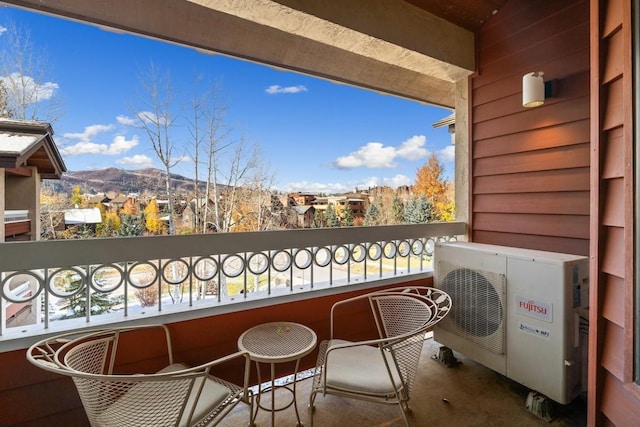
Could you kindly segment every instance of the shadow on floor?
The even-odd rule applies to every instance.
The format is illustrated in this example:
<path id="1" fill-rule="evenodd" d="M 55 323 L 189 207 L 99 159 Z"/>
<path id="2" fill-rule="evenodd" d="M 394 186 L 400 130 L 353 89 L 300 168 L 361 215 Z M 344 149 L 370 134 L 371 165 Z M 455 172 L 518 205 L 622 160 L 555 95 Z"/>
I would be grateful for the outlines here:
<path id="1" fill-rule="evenodd" d="M 586 398 L 579 397 L 569 405 L 554 404 L 553 409 L 555 415 L 550 423 L 527 411 L 525 404 L 529 389 L 457 353 L 453 355 L 462 362 L 452 369 L 431 357 L 438 354 L 440 344 L 430 338 L 425 341 L 418 374 L 410 402 L 412 412 L 409 417 L 411 426 L 450 427 L 484 427 L 488 426 L 521 427 L 547 426 L 552 427 L 586 427 Z M 376 404 L 357 400 L 317 395 L 314 426 L 321 427 L 345 426 L 352 427 L 390 427 L 403 426 L 402 418 L 397 406 Z M 298 404 L 301 421 L 308 426 L 308 401 L 312 379 L 306 379 L 298 382 L 297 387 Z M 248 425 L 248 408 L 240 404 L 221 425 L 226 427 Z M 295 408 L 291 407 L 275 414 L 275 426 L 281 427 L 296 426 Z M 260 411 L 257 418 L 258 426 L 271 426 L 270 414 Z M 290 401 L 284 390 L 276 393 L 276 401 Z"/>

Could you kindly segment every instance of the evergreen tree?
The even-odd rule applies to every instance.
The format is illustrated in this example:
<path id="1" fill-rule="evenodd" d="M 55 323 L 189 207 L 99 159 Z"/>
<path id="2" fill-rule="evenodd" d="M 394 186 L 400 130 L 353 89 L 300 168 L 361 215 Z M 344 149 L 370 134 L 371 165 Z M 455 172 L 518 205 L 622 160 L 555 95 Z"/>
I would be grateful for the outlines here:
<path id="1" fill-rule="evenodd" d="M 343 210 L 342 214 L 341 223 L 342 226 L 353 226 L 354 222 L 353 213 L 349 204 L 347 204 Z"/>
<path id="2" fill-rule="evenodd" d="M 121 223 L 120 227 L 117 232 L 118 236 L 141 236 L 144 231 L 144 222 L 142 218 L 136 215 L 125 214 L 121 216 Z"/>
<path id="3" fill-rule="evenodd" d="M 86 317 L 87 301 L 87 296 L 84 289 L 79 292 L 67 298 L 64 305 L 60 308 L 68 312 L 59 319 L 68 319 L 82 317 Z M 123 297 L 110 298 L 107 294 L 100 292 L 92 292 L 90 296 L 90 315 L 97 315 L 106 313 L 110 311 L 112 307 L 122 302 Z M 82 281 L 79 275 L 74 275 L 63 279 L 62 287 L 65 293 L 71 293 L 82 287 Z"/>
<path id="4" fill-rule="evenodd" d="M 364 225 L 367 226 L 374 226 L 379 224 L 380 211 L 375 203 L 373 203 L 369 205 L 365 214 L 364 221 Z"/>
<path id="5" fill-rule="evenodd" d="M 326 227 L 338 227 L 339 225 L 339 220 L 338 216 L 337 216 L 334 208 L 333 205 L 328 205 L 327 209 L 326 210 L 325 217 Z"/>
<path id="6" fill-rule="evenodd" d="M 324 216 L 321 210 L 316 210 L 314 214 L 313 227 L 314 228 L 322 228 L 324 225 Z"/>
<path id="7" fill-rule="evenodd" d="M 394 224 L 401 224 L 405 223 L 405 207 L 401 199 L 396 196 L 393 200 L 392 204 L 392 208 L 393 218 Z"/>
<path id="8" fill-rule="evenodd" d="M 432 208 L 432 204 L 428 201 L 425 195 L 421 195 L 417 197 L 413 197 L 408 201 L 407 206 L 405 212 L 405 222 L 412 224 L 426 223 L 430 220 L 432 216 L 431 212 Z"/>

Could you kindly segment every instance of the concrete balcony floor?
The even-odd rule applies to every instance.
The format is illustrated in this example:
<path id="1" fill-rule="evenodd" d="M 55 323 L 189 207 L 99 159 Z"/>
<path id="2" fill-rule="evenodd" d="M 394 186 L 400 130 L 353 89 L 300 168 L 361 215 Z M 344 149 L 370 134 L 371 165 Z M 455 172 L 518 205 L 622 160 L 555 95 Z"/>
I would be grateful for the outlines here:
<path id="1" fill-rule="evenodd" d="M 540 426 L 563 427 L 586 426 L 586 398 L 579 397 L 569 405 L 555 405 L 555 417 L 550 423 L 529 412 L 524 406 L 529 390 L 519 384 L 456 353 L 456 357 L 462 363 L 452 369 L 431 357 L 438 353 L 440 344 L 429 338 L 425 342 L 418 375 L 410 403 L 413 412 L 409 415 L 410 426 L 451 427 L 462 426 L 466 427 L 507 426 L 531 427 Z M 318 395 L 316 399 L 316 412 L 314 418 L 314 426 L 323 427 L 332 426 L 394 427 L 404 425 L 397 405 L 384 405 L 352 399 Z M 308 426 L 308 401 L 312 379 L 305 379 L 297 383 L 297 392 L 301 421 Z M 241 405 L 219 425 L 227 427 L 247 425 L 248 417 L 247 406 Z M 296 426 L 295 410 L 291 407 L 276 414 L 275 423 L 277 427 Z M 270 415 L 264 411 L 260 411 L 257 418 L 257 426 L 271 426 Z M 291 399 L 283 389 L 276 393 L 276 399 L 286 402 Z M 268 405 L 268 393 L 263 401 Z"/>

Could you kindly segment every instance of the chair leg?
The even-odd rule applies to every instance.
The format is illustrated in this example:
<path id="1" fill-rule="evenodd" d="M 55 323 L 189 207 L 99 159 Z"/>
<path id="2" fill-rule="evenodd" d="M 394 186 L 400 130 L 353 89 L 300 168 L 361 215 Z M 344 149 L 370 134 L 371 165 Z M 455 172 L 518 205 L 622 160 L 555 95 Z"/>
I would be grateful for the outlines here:
<path id="1" fill-rule="evenodd" d="M 249 392 L 248 403 L 247 401 L 249 408 L 249 421 L 248 426 L 251 427 L 255 427 L 254 412 L 254 396 L 252 392 Z"/>
<path id="2" fill-rule="evenodd" d="M 316 391 L 312 391 L 310 395 L 310 398 L 308 408 L 308 413 L 309 427 L 313 427 L 313 417 L 315 410 L 315 404 L 314 406 L 315 398 L 317 393 Z"/>
<path id="3" fill-rule="evenodd" d="M 402 416 L 404 421 L 405 427 L 410 427 L 409 422 L 407 415 L 407 413 L 411 413 L 411 410 L 406 402 L 400 402 L 399 404 Z"/>

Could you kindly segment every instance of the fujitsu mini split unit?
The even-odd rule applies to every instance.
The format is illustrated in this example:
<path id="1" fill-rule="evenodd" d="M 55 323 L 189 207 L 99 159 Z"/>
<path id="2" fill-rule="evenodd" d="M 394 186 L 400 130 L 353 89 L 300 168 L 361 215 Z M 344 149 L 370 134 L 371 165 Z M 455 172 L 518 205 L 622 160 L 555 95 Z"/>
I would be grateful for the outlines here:
<path id="1" fill-rule="evenodd" d="M 453 302 L 450 314 L 434 328 L 434 340 L 503 375 L 562 404 L 570 403 L 582 390 L 582 365 L 586 363 L 586 336 L 580 336 L 580 323 L 586 322 L 588 303 L 588 258 L 580 256 L 473 243 L 454 242 L 436 245 L 434 259 L 435 286 L 450 294 Z"/>

